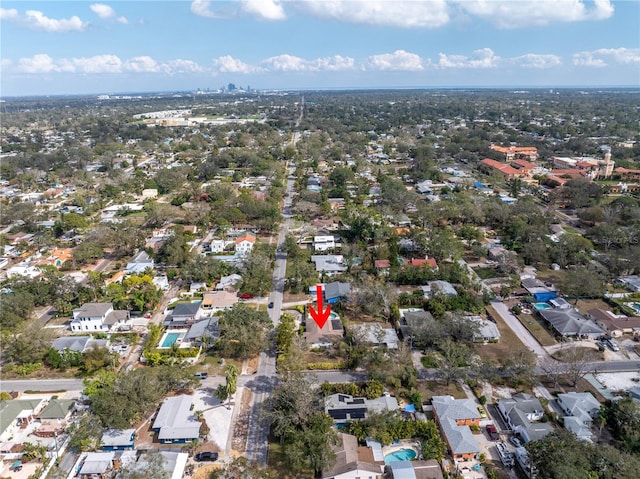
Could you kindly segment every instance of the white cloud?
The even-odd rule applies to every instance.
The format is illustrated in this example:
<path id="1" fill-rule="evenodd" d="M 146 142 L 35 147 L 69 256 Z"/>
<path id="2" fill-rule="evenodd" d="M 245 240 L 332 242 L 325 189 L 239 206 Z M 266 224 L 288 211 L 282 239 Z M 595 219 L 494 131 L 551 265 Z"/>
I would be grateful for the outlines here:
<path id="1" fill-rule="evenodd" d="M 27 10 L 25 14 L 23 21 L 29 27 L 37 30 L 41 30 L 49 32 L 57 32 L 80 31 L 85 30 L 89 23 L 83 22 L 78 16 L 73 16 L 68 19 L 52 19 L 45 16 L 42 12 L 34 10 Z"/>
<path id="2" fill-rule="evenodd" d="M 211 18 L 218 18 L 218 14 L 211 10 L 211 1 L 207 0 L 193 0 L 190 9 L 192 14 L 199 16 Z"/>
<path id="3" fill-rule="evenodd" d="M 61 69 L 68 72 L 89 74 L 108 73 L 120 73 L 122 70 L 122 61 L 118 56 L 105 54 L 107 55 L 97 55 L 92 57 L 76 58 L 68 60 L 64 59 L 59 62 Z"/>
<path id="4" fill-rule="evenodd" d="M 555 22 L 571 22 L 591 20 L 601 20 L 611 17 L 614 10 L 611 0 L 594 0 L 592 7 L 586 7 L 584 0 L 522 0 L 518 1 L 510 0 L 451 0 L 452 4 L 455 3 L 462 11 L 485 20 L 500 28 L 510 29 L 534 26 L 540 26 Z"/>
<path id="5" fill-rule="evenodd" d="M 26 58 L 21 58 L 18 63 L 18 71 L 25 73 L 48 73 L 50 72 L 59 71 L 58 67 L 50 56 L 45 54 L 37 54 L 32 57 Z"/>
<path id="6" fill-rule="evenodd" d="M 501 60 L 490 48 L 485 48 L 474 51 L 472 56 L 470 57 L 462 55 L 449 55 L 442 53 L 439 54 L 438 68 L 465 68 L 478 69 L 493 68 L 497 67 Z"/>
<path id="7" fill-rule="evenodd" d="M 91 10 L 102 19 L 107 19 L 115 16 L 115 12 L 112 7 L 104 4 L 94 4 L 90 6 Z"/>
<path id="8" fill-rule="evenodd" d="M 0 67 L 4 69 L 7 68 L 11 67 L 13 63 L 12 60 L 2 58 L 4 59 L 0 59 Z"/>
<path id="9" fill-rule="evenodd" d="M 287 54 L 283 54 L 265 59 L 261 63 L 265 70 L 273 72 L 308 72 L 353 70 L 355 65 L 355 60 L 350 57 L 345 57 L 338 55 L 310 60 L 305 59 Z"/>
<path id="10" fill-rule="evenodd" d="M 21 58 L 17 64 L 16 71 L 23 73 L 28 73 L 32 74 L 58 72 L 63 73 L 91 74 L 116 73 L 130 72 L 135 73 L 163 73 L 169 75 L 184 73 L 201 73 L 206 70 L 192 60 L 178 59 L 172 60 L 162 63 L 148 56 L 139 56 L 123 61 L 116 55 L 107 54 L 88 57 L 54 59 L 46 54 L 38 54 L 28 58 Z M 13 64 L 9 59 L 3 62 L 3 67 L 9 67 Z"/>
<path id="11" fill-rule="evenodd" d="M 0 8 L 0 19 L 7 20 L 14 20 L 19 18 L 19 15 L 18 10 L 14 9 L 8 9 Z"/>
<path id="12" fill-rule="evenodd" d="M 365 66 L 365 70 L 396 71 L 420 71 L 424 70 L 423 61 L 418 54 L 409 53 L 403 50 L 398 50 L 392 53 L 381 54 L 370 56 Z"/>
<path id="13" fill-rule="evenodd" d="M 587 51 L 579 52 L 573 55 L 573 64 L 578 66 L 597 67 L 607 67 L 611 62 L 619 64 L 640 64 L 640 48 L 620 48 L 610 49 L 604 48 L 591 51 Z"/>
<path id="14" fill-rule="evenodd" d="M 141 73 L 156 73 L 160 71 L 161 67 L 159 63 L 151 57 L 147 56 L 138 56 L 130 59 L 125 62 L 123 66 L 125 70 L 132 72 Z"/>
<path id="15" fill-rule="evenodd" d="M 259 68 L 245 63 L 240 60 L 236 59 L 229 55 L 218 57 L 218 59 L 213 60 L 214 69 L 220 72 L 227 73 L 234 73 L 247 74 L 254 73 L 260 70 Z"/>
<path id="16" fill-rule="evenodd" d="M 115 18 L 116 14 L 115 10 L 110 6 L 103 4 L 92 4 L 90 7 L 91 10 L 102 19 L 108 19 Z M 121 16 L 116 18 L 116 21 L 123 24 L 128 24 L 128 20 L 125 16 Z"/>
<path id="17" fill-rule="evenodd" d="M 242 0 L 242 6 L 243 10 L 249 13 L 254 14 L 265 20 L 283 20 L 287 18 L 280 0 Z"/>
<path id="18" fill-rule="evenodd" d="M 296 2 L 295 6 L 299 9 L 320 18 L 334 20 L 342 22 L 406 28 L 416 27 L 427 28 L 441 27 L 450 21 L 449 10 L 446 0 L 425 0 L 401 1 L 375 0 L 371 1 L 355 0 L 310 0 L 302 2 Z"/>
<path id="19" fill-rule="evenodd" d="M 543 69 L 551 68 L 562 64 L 561 58 L 559 56 L 551 54 L 536 54 L 531 53 L 516 57 L 509 60 L 513 63 L 526 68 Z"/>
<path id="20" fill-rule="evenodd" d="M 197 63 L 193 61 L 189 60 L 179 59 L 175 59 L 167 62 L 162 65 L 163 69 L 167 74 L 190 73 L 200 73 L 205 70 Z"/>
<path id="21" fill-rule="evenodd" d="M 262 62 L 268 70 L 285 72 L 290 71 L 304 71 L 308 70 L 308 62 L 302 58 L 286 54 L 272 57 L 266 59 Z"/>

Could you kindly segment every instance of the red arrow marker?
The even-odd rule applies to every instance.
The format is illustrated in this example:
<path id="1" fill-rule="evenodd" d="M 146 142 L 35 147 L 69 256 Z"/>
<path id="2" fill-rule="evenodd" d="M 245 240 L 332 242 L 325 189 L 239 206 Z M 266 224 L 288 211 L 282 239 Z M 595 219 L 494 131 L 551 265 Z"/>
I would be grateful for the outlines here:
<path id="1" fill-rule="evenodd" d="M 324 326 L 330 314 L 330 305 L 327 305 L 327 307 L 323 312 L 323 303 L 322 286 L 318 284 L 316 288 L 317 294 L 318 311 L 316 311 L 313 306 L 314 305 L 310 306 L 310 312 L 311 316 L 316 323 L 321 330 Z"/>

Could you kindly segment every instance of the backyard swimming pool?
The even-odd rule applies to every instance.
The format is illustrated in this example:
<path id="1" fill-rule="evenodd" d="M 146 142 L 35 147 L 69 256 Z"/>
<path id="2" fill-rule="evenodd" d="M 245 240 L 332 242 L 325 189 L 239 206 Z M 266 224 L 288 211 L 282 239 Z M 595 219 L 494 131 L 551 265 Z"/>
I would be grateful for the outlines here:
<path id="1" fill-rule="evenodd" d="M 340 317 L 337 313 L 333 312 L 331 312 L 329 316 L 330 321 L 331 320 L 340 319 Z"/>
<path id="2" fill-rule="evenodd" d="M 184 333 L 178 332 L 169 332 L 171 333 L 166 333 L 159 347 L 162 348 L 170 348 L 178 339 L 182 337 Z"/>
<path id="3" fill-rule="evenodd" d="M 405 461 L 415 459 L 417 455 L 416 451 L 412 449 L 400 449 L 395 451 L 384 456 L 384 460 L 385 464 L 389 464 L 390 462 Z"/>
<path id="4" fill-rule="evenodd" d="M 550 305 L 546 303 L 535 303 L 534 305 L 535 309 L 540 310 L 544 310 L 553 308 Z"/>

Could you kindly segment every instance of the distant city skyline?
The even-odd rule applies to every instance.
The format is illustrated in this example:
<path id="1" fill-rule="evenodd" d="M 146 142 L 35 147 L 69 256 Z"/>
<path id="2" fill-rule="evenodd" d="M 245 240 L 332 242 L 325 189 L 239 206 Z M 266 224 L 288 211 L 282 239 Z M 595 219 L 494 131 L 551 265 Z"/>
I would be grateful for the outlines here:
<path id="1" fill-rule="evenodd" d="M 90 94 L 115 94 L 125 92 L 214 90 L 229 83 L 260 90 L 403 88 L 599 87 L 640 86 L 640 2 L 603 0 L 455 0 L 363 1 L 357 0 L 115 1 L 107 2 L 61 1 L 6 1 L 0 7 L 1 68 L 0 85 L 2 96 Z"/>

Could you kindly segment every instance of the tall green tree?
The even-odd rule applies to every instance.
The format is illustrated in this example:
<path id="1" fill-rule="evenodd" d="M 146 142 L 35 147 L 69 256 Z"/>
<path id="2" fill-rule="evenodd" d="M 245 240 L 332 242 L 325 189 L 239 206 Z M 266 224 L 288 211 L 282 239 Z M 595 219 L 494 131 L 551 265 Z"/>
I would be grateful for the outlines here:
<path id="1" fill-rule="evenodd" d="M 223 355 L 238 358 L 246 359 L 257 354 L 266 348 L 267 344 L 267 330 L 272 324 L 266 312 L 253 309 L 245 304 L 240 303 L 222 313 L 219 322 L 220 338 L 218 342 L 218 346 Z"/>

